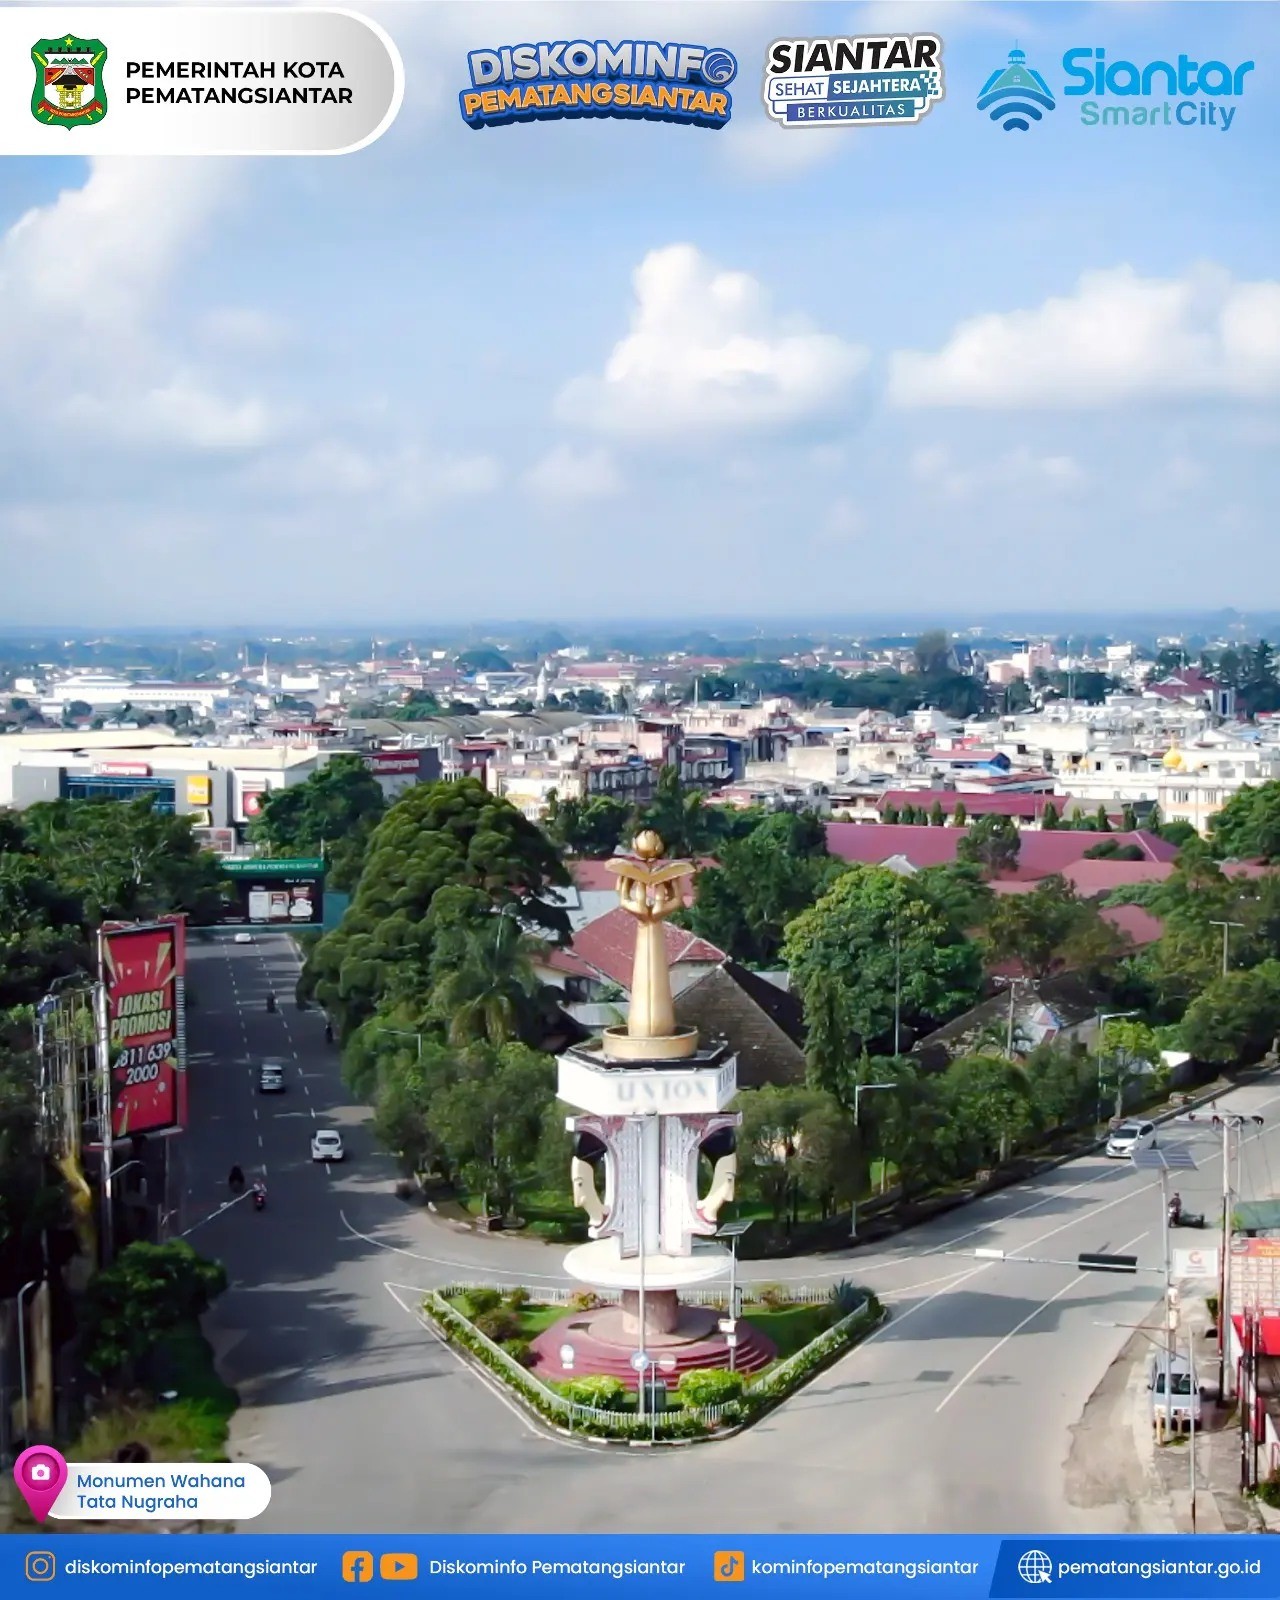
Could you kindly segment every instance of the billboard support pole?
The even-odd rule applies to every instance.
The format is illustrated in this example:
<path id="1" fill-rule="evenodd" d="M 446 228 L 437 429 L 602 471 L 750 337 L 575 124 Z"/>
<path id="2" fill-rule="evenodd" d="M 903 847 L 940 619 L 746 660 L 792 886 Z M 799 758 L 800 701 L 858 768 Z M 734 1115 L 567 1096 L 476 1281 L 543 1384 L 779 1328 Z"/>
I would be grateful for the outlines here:
<path id="1" fill-rule="evenodd" d="M 93 996 L 94 1006 L 98 1089 L 99 1133 L 101 1141 L 101 1187 L 103 1211 L 103 1266 L 110 1266 L 114 1258 L 114 1242 L 113 1141 L 114 1137 L 112 1085 L 110 1067 L 110 1034 L 103 937 L 100 930 L 98 936 L 98 979 Z"/>

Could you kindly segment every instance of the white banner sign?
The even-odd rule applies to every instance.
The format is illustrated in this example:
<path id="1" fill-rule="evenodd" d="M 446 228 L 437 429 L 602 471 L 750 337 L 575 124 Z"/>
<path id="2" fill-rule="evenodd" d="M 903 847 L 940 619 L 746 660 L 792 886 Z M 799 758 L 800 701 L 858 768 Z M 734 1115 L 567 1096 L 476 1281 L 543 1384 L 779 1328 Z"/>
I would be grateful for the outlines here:
<path id="1" fill-rule="evenodd" d="M 1200 1249 L 1177 1248 L 1173 1252 L 1173 1275 L 1177 1280 L 1217 1281 L 1220 1275 L 1219 1262 L 1219 1251 L 1217 1247 Z"/>
<path id="2" fill-rule="evenodd" d="M 292 7 L 22 7 L 0 10 L 0 154 L 54 156 L 144 155 L 323 155 L 355 152 L 374 141 L 393 122 L 404 96 L 404 67 L 394 42 L 377 23 L 345 10 Z"/>

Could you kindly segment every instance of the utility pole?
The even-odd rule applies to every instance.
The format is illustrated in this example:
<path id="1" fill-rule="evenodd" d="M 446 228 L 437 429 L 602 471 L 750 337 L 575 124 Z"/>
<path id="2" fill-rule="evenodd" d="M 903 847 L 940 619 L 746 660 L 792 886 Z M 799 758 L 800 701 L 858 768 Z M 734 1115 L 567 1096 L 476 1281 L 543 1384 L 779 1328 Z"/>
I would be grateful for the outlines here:
<path id="1" fill-rule="evenodd" d="M 109 1266 L 114 1259 L 115 1228 L 113 1174 L 113 1140 L 114 1136 L 110 1058 L 110 1032 L 107 990 L 105 980 L 105 956 L 103 936 L 98 932 L 98 959 L 99 981 L 94 987 L 93 1002 L 95 1025 L 98 1114 L 98 1131 L 101 1147 L 101 1183 L 103 1218 L 102 1265 Z"/>
<path id="2" fill-rule="evenodd" d="M 855 1131 L 860 1127 L 860 1098 L 862 1093 L 897 1088 L 897 1083 L 878 1083 L 876 1084 L 855 1085 L 854 1092 L 855 1099 L 853 1120 Z M 856 1194 L 851 1203 L 851 1241 L 857 1241 L 857 1199 Z"/>
<path id="3" fill-rule="evenodd" d="M 897 914 L 895 911 L 894 936 L 895 982 L 894 995 L 894 1054 L 896 1059 L 900 1054 L 901 1008 L 901 967 L 900 932 Z M 856 1115 L 857 1092 L 855 1089 L 855 1123 Z"/>
<path id="4" fill-rule="evenodd" d="M 1234 928 L 1245 928 L 1245 923 L 1212 919 L 1209 925 L 1222 927 L 1223 931 L 1223 950 L 1222 973 L 1223 977 L 1228 976 L 1229 966 L 1229 929 Z"/>

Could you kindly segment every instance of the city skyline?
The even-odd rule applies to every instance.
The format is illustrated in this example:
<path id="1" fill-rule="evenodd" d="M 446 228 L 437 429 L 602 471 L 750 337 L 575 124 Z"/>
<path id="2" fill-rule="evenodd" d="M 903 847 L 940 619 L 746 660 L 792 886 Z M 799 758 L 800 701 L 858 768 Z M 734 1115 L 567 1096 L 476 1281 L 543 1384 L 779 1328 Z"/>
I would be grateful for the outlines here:
<path id="1" fill-rule="evenodd" d="M 799 618 L 806 613 L 929 617 L 1210 612 L 1243 600 L 1280 609 L 1263 568 L 1280 436 L 1280 286 L 1272 269 L 1280 227 L 1261 200 L 1277 118 L 1268 50 L 1280 27 L 1265 8 L 1235 6 L 732 5 L 369 7 L 402 49 L 408 89 L 399 122 L 361 155 L 327 161 L 14 159 L 0 171 L 0 405 L 11 443 L 0 469 L 0 625 L 49 616 L 87 626 L 337 625 L 382 627 L 397 616 L 493 619 Z M 468 51 L 529 37 L 627 37 L 704 37 L 738 56 L 732 121 L 723 131 L 599 121 L 470 130 L 457 113 Z M 1060 95 L 1064 51 L 1090 42 L 1139 61 L 1188 54 L 1257 63 L 1230 131 L 1086 129 L 1068 99 L 1027 133 L 1005 134 L 975 108 L 979 89 L 1017 42 Z M 945 98 L 915 127 L 779 129 L 767 120 L 759 86 L 771 40 L 910 27 L 942 36 Z"/>

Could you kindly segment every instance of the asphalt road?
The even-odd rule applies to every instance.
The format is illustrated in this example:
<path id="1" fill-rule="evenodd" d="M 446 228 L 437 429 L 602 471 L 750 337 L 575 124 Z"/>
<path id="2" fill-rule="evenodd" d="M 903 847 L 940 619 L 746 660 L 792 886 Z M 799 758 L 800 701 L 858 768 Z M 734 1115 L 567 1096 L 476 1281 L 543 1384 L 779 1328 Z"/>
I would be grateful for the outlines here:
<path id="1" fill-rule="evenodd" d="M 190 970 L 200 1001 L 190 1020 L 192 1128 L 187 1137 L 183 1228 L 223 1202 L 231 1163 L 265 1174 L 269 1208 L 260 1216 L 245 1202 L 195 1228 L 191 1241 L 226 1261 L 233 1282 L 209 1321 L 223 1370 L 242 1392 L 233 1452 L 264 1467 L 273 1481 L 273 1501 L 254 1530 L 301 1531 L 1087 1532 L 1167 1529 L 1163 1508 L 1114 1500 L 1067 1468 L 1075 1424 L 1139 1322 L 1155 1326 L 1158 1272 L 1122 1277 L 1078 1273 L 1074 1266 L 977 1260 L 960 1253 L 982 1248 L 1070 1264 L 1081 1251 L 1137 1254 L 1143 1268 L 1160 1268 L 1164 1231 L 1158 1177 L 1100 1157 L 1084 1158 L 899 1237 L 890 1248 L 749 1268 L 758 1281 L 851 1279 L 872 1286 L 894 1309 L 886 1327 L 754 1430 L 708 1449 L 622 1452 L 546 1438 L 418 1324 L 415 1290 L 464 1277 L 527 1284 L 563 1280 L 560 1251 L 531 1242 L 458 1233 L 394 1199 L 389 1168 L 341 1087 L 336 1050 L 323 1040 L 323 1018 L 292 1005 L 296 960 L 285 936 L 257 935 L 255 945 L 193 944 Z M 1267 1126 L 1243 1145 L 1241 1193 L 1272 1193 L 1280 1166 L 1280 1081 L 1236 1092 L 1223 1106 L 1269 1112 Z M 1189 1209 L 1215 1211 L 1221 1192 L 1220 1143 L 1194 1127 L 1176 1134 L 1195 1145 L 1200 1169 L 1177 1181 Z M 312 1128 L 338 1126 L 349 1149 L 345 1166 L 329 1172 L 308 1159 Z M 256 1062 L 269 1055 L 287 1063 L 288 1091 L 278 1098 L 256 1094 Z M 277 1014 L 264 1010 L 270 988 L 284 998 Z"/>

